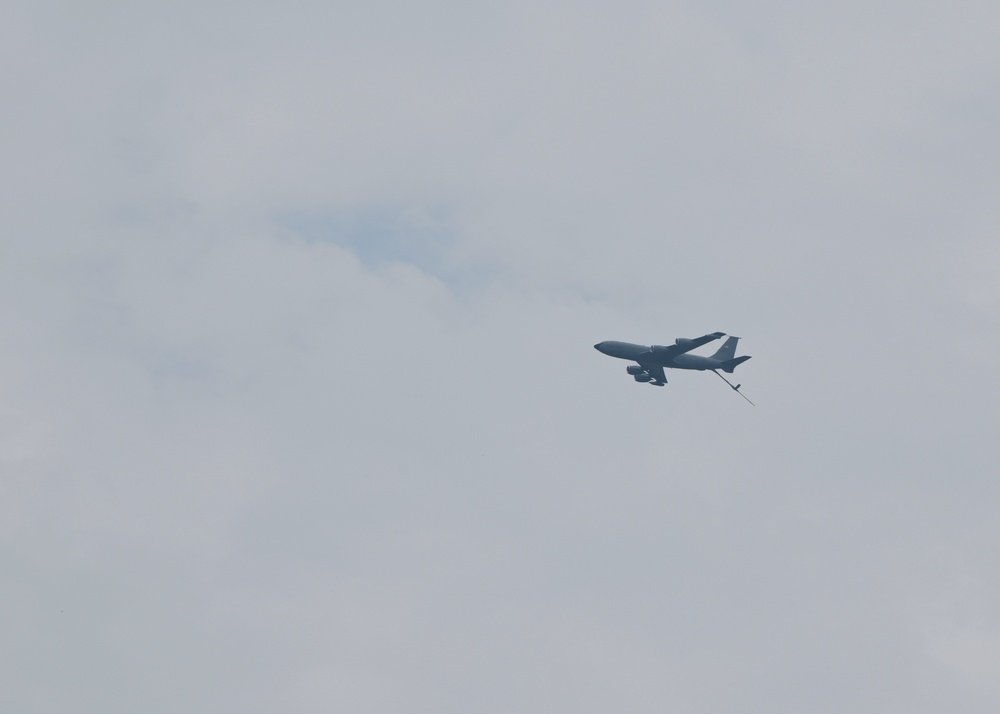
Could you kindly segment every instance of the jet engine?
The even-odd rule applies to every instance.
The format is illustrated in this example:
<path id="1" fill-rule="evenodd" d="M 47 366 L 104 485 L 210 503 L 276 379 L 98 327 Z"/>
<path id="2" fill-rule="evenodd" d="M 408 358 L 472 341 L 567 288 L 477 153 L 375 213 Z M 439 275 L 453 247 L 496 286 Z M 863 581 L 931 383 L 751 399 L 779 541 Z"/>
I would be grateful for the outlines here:
<path id="1" fill-rule="evenodd" d="M 692 344 L 693 340 L 685 338 L 675 338 L 675 344 L 679 346 L 686 346 Z"/>
<path id="2" fill-rule="evenodd" d="M 640 365 L 631 365 L 626 367 L 627 374 L 632 375 L 636 382 L 646 383 L 652 381 L 653 377 Z"/>
<path id="3" fill-rule="evenodd" d="M 629 375 L 632 375 L 637 382 L 648 382 L 652 380 L 651 376 L 641 365 L 631 365 L 627 366 L 626 370 Z"/>

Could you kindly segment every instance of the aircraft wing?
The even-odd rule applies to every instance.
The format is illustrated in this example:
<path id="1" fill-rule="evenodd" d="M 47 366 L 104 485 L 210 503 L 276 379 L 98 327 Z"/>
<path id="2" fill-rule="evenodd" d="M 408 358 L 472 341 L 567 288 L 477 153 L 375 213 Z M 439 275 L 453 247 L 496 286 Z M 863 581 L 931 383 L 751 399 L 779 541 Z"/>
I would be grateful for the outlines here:
<path id="1" fill-rule="evenodd" d="M 651 349 L 650 355 L 658 360 L 666 359 L 670 359 L 676 356 L 690 351 L 726 335 L 722 332 L 715 332 L 696 338 L 690 339 L 682 338 L 678 338 L 675 344 L 667 346 L 654 345 Z"/>
<path id="2" fill-rule="evenodd" d="M 659 365 L 642 364 L 643 366 L 653 379 L 659 382 L 663 383 L 667 382 L 663 367 Z"/>

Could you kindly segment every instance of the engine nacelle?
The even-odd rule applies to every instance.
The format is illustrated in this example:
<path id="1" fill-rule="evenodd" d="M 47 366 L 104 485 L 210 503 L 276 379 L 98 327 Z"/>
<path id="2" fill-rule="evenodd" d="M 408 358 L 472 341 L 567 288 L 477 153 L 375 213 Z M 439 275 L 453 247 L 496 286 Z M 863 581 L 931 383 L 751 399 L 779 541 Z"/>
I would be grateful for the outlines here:
<path id="1" fill-rule="evenodd" d="M 652 380 L 652 376 L 640 365 L 631 365 L 627 366 L 626 370 L 629 375 L 632 375 L 637 382 L 648 382 Z"/>
<path id="2" fill-rule="evenodd" d="M 686 346 L 692 344 L 693 340 L 686 338 L 675 338 L 675 344 L 679 346 Z"/>

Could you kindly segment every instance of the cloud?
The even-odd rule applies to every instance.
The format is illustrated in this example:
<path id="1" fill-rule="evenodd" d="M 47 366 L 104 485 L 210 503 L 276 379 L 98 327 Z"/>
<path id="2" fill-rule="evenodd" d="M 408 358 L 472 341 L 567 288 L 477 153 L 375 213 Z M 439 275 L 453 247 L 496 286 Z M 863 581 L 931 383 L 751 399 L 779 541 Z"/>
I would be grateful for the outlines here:
<path id="1" fill-rule="evenodd" d="M 0 247 L 0 533 L 7 598 L 0 659 L 14 683 L 0 697 L 8 709 L 389 711 L 753 709 L 937 710 L 947 700 L 974 712 L 995 710 L 992 514 L 997 391 L 988 377 L 995 343 L 995 210 L 992 6 L 754 10 L 634 2 L 495 6 L 368 4 L 352 8 L 315 4 L 70 8 L 52 4 L 11 7 L 0 43 L 6 61 Z M 739 334 L 752 360 L 739 369 L 755 410 L 705 374 L 674 374 L 662 391 L 637 385 L 590 345 L 605 338 L 657 343 L 716 330 Z"/>

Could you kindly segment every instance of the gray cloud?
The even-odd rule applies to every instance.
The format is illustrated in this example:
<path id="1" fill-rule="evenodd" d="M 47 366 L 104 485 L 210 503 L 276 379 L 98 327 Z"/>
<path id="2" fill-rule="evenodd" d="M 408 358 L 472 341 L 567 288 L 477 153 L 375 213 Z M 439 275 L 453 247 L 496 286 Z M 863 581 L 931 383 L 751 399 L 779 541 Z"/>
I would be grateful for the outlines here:
<path id="1" fill-rule="evenodd" d="M 272 6 L 220 3 L 154 8 L 17 4 L 0 25 L 3 55 L 0 193 L 0 553 L 3 559 L 0 664 L 10 676 L 0 702 L 16 711 L 664 711 L 996 710 L 1000 644 L 994 523 L 997 397 L 991 374 L 998 338 L 995 8 L 987 3 L 922 8 L 897 3 L 837 8 L 569 4 Z M 752 359 L 740 371 L 756 410 L 704 375 L 679 374 L 664 390 L 641 389 L 590 346 L 601 338 L 656 342 L 718 329 L 741 335 Z"/>

